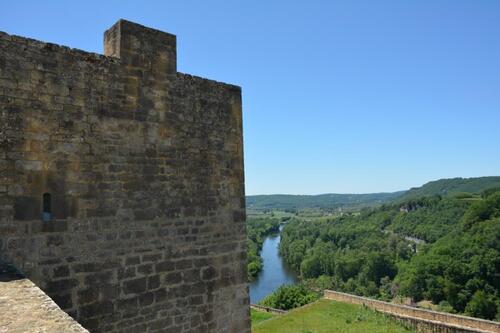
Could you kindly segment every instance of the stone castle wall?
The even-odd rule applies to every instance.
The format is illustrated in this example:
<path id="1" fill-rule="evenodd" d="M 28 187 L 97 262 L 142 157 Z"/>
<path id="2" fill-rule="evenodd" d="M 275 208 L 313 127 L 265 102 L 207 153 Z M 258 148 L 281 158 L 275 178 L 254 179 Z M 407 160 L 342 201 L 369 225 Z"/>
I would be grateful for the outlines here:
<path id="1" fill-rule="evenodd" d="M 121 20 L 105 33 L 105 56 L 0 33 L 0 260 L 11 262 L 86 328 L 94 332 L 250 332 L 246 273 L 245 211 L 243 167 L 241 89 L 237 87 L 176 72 L 176 41 L 175 36 Z M 50 221 L 43 222 L 44 194 L 50 197 Z"/>

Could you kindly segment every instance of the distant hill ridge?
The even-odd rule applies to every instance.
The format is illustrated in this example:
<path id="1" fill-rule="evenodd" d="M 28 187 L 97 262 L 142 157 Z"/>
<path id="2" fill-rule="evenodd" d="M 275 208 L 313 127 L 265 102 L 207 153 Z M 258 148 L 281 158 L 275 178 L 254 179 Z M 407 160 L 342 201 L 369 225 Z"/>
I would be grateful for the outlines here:
<path id="1" fill-rule="evenodd" d="M 404 193 L 402 199 L 434 195 L 448 196 L 460 193 L 479 193 L 489 188 L 496 187 L 500 187 L 500 176 L 490 176 L 488 177 L 466 178 L 458 178 L 442 179 L 429 182 L 420 187 L 412 188 Z"/>
<path id="2" fill-rule="evenodd" d="M 405 200 L 418 197 L 436 195 L 447 196 L 465 192 L 470 193 L 479 193 L 489 188 L 496 187 L 500 187 L 500 176 L 488 176 L 490 177 L 460 178 L 442 179 L 429 182 L 420 187 L 412 188 L 410 190 L 387 193 L 347 194 L 340 194 L 300 195 L 275 194 L 273 195 L 254 195 L 246 197 L 247 208 L 260 210 L 267 209 L 295 209 L 316 208 L 323 209 L 350 208 L 359 208 L 370 206 L 378 205 L 396 200 Z"/>
<path id="3" fill-rule="evenodd" d="M 310 195 L 285 195 L 283 194 L 246 196 L 247 208 L 262 209 L 299 209 L 310 208 L 333 209 L 341 207 L 368 206 L 385 203 L 393 200 L 401 196 L 405 191 L 400 192 L 386 193 L 357 194 L 332 194 Z"/>

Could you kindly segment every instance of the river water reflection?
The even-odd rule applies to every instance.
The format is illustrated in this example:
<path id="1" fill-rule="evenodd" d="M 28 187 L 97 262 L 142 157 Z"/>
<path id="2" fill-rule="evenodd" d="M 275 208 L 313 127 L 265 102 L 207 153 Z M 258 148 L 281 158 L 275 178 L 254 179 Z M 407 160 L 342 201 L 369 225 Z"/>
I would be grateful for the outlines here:
<path id="1" fill-rule="evenodd" d="M 250 285 L 250 301 L 253 305 L 258 302 L 263 298 L 274 291 L 283 284 L 292 284 L 298 281 L 297 277 L 285 263 L 279 255 L 278 250 L 279 243 L 281 238 L 279 234 L 268 236 L 264 241 L 261 253 L 263 260 L 263 269 L 254 281 Z M 281 232 L 283 226 L 279 227 Z"/>

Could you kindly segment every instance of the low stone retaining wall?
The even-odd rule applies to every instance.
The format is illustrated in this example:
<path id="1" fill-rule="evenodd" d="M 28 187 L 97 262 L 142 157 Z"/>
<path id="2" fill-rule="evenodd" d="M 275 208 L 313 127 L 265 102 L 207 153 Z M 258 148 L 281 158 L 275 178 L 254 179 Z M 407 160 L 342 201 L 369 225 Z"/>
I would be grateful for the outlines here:
<path id="1" fill-rule="evenodd" d="M 280 315 L 287 313 L 288 312 L 284 310 L 267 307 L 253 304 L 252 304 L 249 306 L 253 309 L 260 311 L 267 312 Z"/>
<path id="2" fill-rule="evenodd" d="M 392 313 L 385 312 L 379 311 L 391 317 L 402 324 L 406 327 L 414 329 L 416 332 L 425 333 L 489 333 L 492 331 L 486 331 L 478 329 L 468 328 L 462 326 L 458 326 L 441 322 L 434 321 L 411 317 L 399 315 Z"/>
<path id="3" fill-rule="evenodd" d="M 500 323 L 481 319 L 415 308 L 371 299 L 334 291 L 325 290 L 324 298 L 354 304 L 360 304 L 395 317 L 398 320 L 417 330 L 417 332 L 462 333 L 478 332 L 483 333 L 500 333 Z"/>

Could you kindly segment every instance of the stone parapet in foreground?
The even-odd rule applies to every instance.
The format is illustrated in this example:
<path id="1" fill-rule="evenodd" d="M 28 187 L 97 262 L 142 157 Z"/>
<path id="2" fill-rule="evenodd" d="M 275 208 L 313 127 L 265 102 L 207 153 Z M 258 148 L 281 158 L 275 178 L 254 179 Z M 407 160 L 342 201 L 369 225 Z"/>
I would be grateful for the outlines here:
<path id="1" fill-rule="evenodd" d="M 42 332 L 47 333 L 88 333 L 88 331 L 61 309 L 58 305 L 30 280 L 25 278 L 21 278 L 4 281 L 0 281 L 0 333 Z"/>

